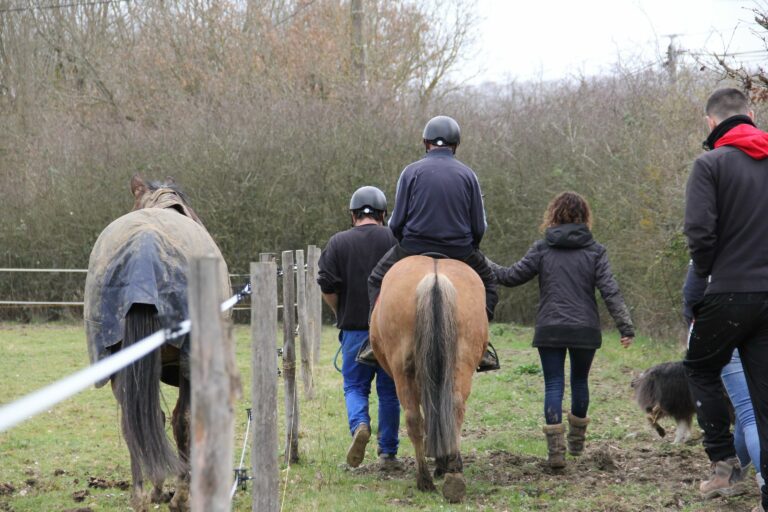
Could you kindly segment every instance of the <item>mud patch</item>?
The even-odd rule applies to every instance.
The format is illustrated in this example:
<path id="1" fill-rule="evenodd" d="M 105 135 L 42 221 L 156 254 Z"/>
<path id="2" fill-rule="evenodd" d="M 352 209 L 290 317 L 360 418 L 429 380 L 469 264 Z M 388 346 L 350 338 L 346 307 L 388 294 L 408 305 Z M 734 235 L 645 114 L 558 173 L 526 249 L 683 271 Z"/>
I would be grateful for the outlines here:
<path id="1" fill-rule="evenodd" d="M 128 482 L 124 480 L 108 480 L 103 478 L 91 476 L 88 479 L 88 487 L 91 488 L 101 489 L 116 488 L 123 490 L 127 490 L 130 486 Z"/>

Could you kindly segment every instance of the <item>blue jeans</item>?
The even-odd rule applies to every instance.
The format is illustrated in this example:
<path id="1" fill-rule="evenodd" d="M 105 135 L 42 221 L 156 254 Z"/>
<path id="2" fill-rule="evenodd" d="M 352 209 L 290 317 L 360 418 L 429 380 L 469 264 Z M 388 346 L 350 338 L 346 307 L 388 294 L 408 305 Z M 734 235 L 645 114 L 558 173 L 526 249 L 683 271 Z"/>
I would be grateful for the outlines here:
<path id="1" fill-rule="evenodd" d="M 357 363 L 355 359 L 362 343 L 368 336 L 368 331 L 354 330 L 342 330 L 339 335 L 342 351 L 342 373 L 344 384 L 344 393 L 348 418 L 350 433 L 354 433 L 359 424 L 364 423 L 371 427 L 371 421 L 369 411 L 369 398 L 372 380 L 376 377 L 376 389 L 379 400 L 378 419 L 379 430 L 378 435 L 378 454 L 396 454 L 398 450 L 398 433 L 400 414 L 400 405 L 397 397 L 395 384 L 391 377 L 379 366 L 375 367 Z"/>
<path id="2" fill-rule="evenodd" d="M 550 425 L 562 423 L 562 404 L 565 385 L 564 369 L 566 350 L 570 356 L 571 378 L 571 413 L 580 418 L 586 418 L 589 404 L 589 397 L 588 378 L 591 365 L 595 353 L 595 349 L 583 349 L 539 347 L 538 349 L 544 374 L 545 390 L 544 412 L 546 424 Z"/>
<path id="3" fill-rule="evenodd" d="M 734 350 L 730 362 L 722 369 L 721 378 L 735 410 L 736 418 L 733 435 L 737 456 L 742 466 L 746 466 L 750 461 L 754 463 L 757 472 L 760 473 L 760 447 L 753 407 L 738 350 Z"/>

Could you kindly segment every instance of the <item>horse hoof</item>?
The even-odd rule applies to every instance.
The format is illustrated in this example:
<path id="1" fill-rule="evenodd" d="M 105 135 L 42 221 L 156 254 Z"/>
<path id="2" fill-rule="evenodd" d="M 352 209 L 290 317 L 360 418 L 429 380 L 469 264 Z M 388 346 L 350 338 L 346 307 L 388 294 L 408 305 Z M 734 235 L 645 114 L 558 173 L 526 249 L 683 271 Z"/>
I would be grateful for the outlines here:
<path id="1" fill-rule="evenodd" d="M 451 503 L 458 503 L 462 501 L 466 493 L 466 486 L 463 474 L 459 473 L 447 473 L 445 476 L 445 482 L 443 486 L 443 494 L 447 501 Z"/>
<path id="2" fill-rule="evenodd" d="M 169 504 L 169 512 L 190 512 L 189 496 L 187 492 L 177 490 Z"/>
<path id="3" fill-rule="evenodd" d="M 436 487 L 431 479 L 417 479 L 417 487 L 419 491 L 426 492 L 432 492 L 436 491 Z"/>
<path id="4" fill-rule="evenodd" d="M 149 512 L 150 504 L 147 495 L 139 488 L 134 488 L 132 491 L 130 501 L 131 507 L 134 512 Z"/>
<path id="5" fill-rule="evenodd" d="M 154 489 L 151 495 L 150 502 L 156 504 L 165 503 L 169 503 L 174 495 L 168 491 L 162 491 Z"/>

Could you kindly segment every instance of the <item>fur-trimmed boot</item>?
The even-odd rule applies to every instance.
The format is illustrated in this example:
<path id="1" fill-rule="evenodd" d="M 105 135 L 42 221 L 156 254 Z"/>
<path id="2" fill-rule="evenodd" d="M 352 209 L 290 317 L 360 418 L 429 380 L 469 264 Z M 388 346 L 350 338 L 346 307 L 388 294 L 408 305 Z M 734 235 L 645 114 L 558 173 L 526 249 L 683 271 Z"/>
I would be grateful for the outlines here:
<path id="1" fill-rule="evenodd" d="M 580 418 L 575 416 L 569 412 L 568 414 L 569 430 L 567 438 L 568 452 L 575 457 L 581 455 L 584 449 L 585 439 L 587 426 L 589 423 L 589 418 Z"/>
<path id="2" fill-rule="evenodd" d="M 565 468 L 565 426 L 561 422 L 560 424 L 546 425 L 542 428 L 546 436 L 548 452 L 548 463 L 551 468 L 556 469 Z"/>

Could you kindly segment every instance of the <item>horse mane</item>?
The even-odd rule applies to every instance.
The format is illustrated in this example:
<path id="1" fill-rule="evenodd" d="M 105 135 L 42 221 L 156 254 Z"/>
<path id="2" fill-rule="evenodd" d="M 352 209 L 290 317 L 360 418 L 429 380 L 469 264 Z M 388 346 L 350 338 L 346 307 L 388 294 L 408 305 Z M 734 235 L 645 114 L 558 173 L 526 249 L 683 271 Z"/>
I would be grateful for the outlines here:
<path id="1" fill-rule="evenodd" d="M 186 206 L 190 205 L 188 197 L 182 189 L 175 182 L 171 182 L 167 181 L 166 182 L 156 181 L 147 181 L 146 184 L 150 192 L 154 192 L 161 189 L 169 189 L 179 196 L 180 199 L 184 202 Z"/>

